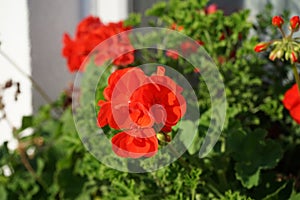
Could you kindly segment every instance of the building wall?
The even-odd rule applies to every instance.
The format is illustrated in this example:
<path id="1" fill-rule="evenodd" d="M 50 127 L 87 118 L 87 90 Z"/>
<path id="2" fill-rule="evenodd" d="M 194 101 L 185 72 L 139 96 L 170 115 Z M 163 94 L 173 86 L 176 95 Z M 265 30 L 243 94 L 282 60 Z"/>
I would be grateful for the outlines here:
<path id="1" fill-rule="evenodd" d="M 0 1 L 0 38 L 1 44 L 0 49 L 8 56 L 27 74 L 31 74 L 30 61 L 30 46 L 28 30 L 29 30 L 28 13 L 27 0 L 15 0 L 3 1 Z M 7 116 L 12 123 L 16 126 L 20 126 L 21 122 L 22 116 L 31 114 L 32 108 L 31 99 L 32 101 L 31 92 L 31 82 L 23 76 L 0 54 L 0 84 L 1 84 L 10 79 L 20 82 L 21 86 L 21 93 L 17 102 L 14 101 L 14 90 L 8 90 L 7 94 L 6 92 L 4 101 L 6 105 Z M 5 121 L 0 121 L 0 144 L 7 140 L 11 140 L 12 137 L 10 128 Z"/>
<path id="2" fill-rule="evenodd" d="M 63 45 L 62 41 L 63 33 L 67 32 L 73 35 L 75 28 L 81 17 L 81 9 L 79 0 L 63 0 L 65 1 L 57 0 L 28 0 L 29 16 L 29 30 L 31 45 L 31 59 L 32 75 L 33 77 L 47 93 L 52 99 L 56 99 L 65 88 L 71 83 L 73 78 L 68 71 L 65 59 L 61 56 L 61 50 Z M 46 103 L 44 99 L 33 89 L 33 105 L 35 112 L 41 104 Z"/>

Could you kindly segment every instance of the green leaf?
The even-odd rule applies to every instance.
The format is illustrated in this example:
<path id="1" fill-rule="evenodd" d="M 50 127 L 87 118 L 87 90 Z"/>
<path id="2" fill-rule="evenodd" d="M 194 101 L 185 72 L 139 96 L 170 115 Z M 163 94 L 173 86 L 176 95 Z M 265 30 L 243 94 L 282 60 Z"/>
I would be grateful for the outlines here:
<path id="1" fill-rule="evenodd" d="M 72 133 L 77 133 L 73 118 L 73 117 L 71 109 L 66 109 L 61 118 L 61 121 L 63 125 L 62 126 L 62 132 L 63 134 Z M 70 135 L 75 135 L 73 134 L 72 134 Z"/>
<path id="2" fill-rule="evenodd" d="M 300 198 L 300 193 L 298 193 L 294 192 L 289 199 L 290 200 L 299 200 Z"/>
<path id="3" fill-rule="evenodd" d="M 82 178 L 77 175 L 72 173 L 71 169 L 66 169 L 59 172 L 58 177 L 57 182 L 60 187 L 60 198 L 65 199 L 74 199 L 79 196 L 86 181 L 86 179 L 84 178 Z"/>
<path id="4" fill-rule="evenodd" d="M 22 123 L 21 130 L 25 130 L 27 128 L 32 126 L 33 122 L 33 117 L 31 116 L 23 116 L 22 121 Z"/>
<path id="5" fill-rule="evenodd" d="M 279 144 L 271 140 L 263 139 L 266 135 L 265 131 L 261 129 L 257 129 L 253 132 L 246 133 L 246 132 L 242 130 L 238 130 L 230 134 L 228 138 L 227 145 L 228 149 L 231 153 L 236 162 L 235 167 L 236 174 L 236 178 L 242 182 L 243 186 L 247 188 L 251 188 L 258 185 L 260 176 L 261 169 L 270 169 L 276 166 L 282 156 L 282 150 Z"/>
<path id="6" fill-rule="evenodd" d="M 157 3 L 150 9 L 146 11 L 146 15 L 149 16 L 160 16 L 164 13 L 167 6 L 167 3 L 165 2 L 159 2 Z"/>
<path id="7" fill-rule="evenodd" d="M 130 13 L 128 17 L 129 18 L 125 20 L 124 23 L 125 26 L 137 26 L 141 24 L 141 14 L 139 13 Z"/>

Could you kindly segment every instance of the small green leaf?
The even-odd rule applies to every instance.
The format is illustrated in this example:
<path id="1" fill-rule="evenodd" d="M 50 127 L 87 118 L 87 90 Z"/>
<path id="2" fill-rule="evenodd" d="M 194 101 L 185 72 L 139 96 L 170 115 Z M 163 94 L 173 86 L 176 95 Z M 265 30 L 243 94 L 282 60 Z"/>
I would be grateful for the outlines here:
<path id="1" fill-rule="evenodd" d="M 125 26 L 137 26 L 141 24 L 141 14 L 137 13 L 131 13 L 130 15 L 129 13 L 128 19 L 125 20 L 124 23 Z"/>
<path id="2" fill-rule="evenodd" d="M 33 117 L 31 116 L 24 116 L 22 119 L 22 125 L 21 129 L 24 130 L 29 127 L 32 126 L 33 122 Z"/>

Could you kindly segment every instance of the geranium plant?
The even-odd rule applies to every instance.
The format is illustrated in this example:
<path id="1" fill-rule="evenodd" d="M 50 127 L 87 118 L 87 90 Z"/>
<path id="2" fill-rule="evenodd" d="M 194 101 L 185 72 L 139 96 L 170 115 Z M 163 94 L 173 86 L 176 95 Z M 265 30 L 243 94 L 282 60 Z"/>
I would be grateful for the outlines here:
<path id="1" fill-rule="evenodd" d="M 299 199 L 300 162 L 297 158 L 300 152 L 299 99 L 297 81 L 298 40 L 292 36 L 299 29 L 299 17 L 292 17 L 289 25 L 291 34 L 285 34 L 284 27 L 288 14 L 272 18 L 272 6 L 268 5 L 263 13 L 257 16 L 257 24 L 248 21 L 249 11 L 245 10 L 226 15 L 214 5 L 208 5 L 206 0 L 171 0 L 167 2 L 159 2 L 147 11 L 147 15 L 154 17 L 150 24 L 156 27 L 165 27 L 164 31 L 142 31 L 135 35 L 134 27 L 139 27 L 139 15 L 133 14 L 124 22 L 103 24 L 98 17 L 89 16 L 78 24 L 73 40 L 67 33 L 63 37 L 62 52 L 71 73 L 77 73 L 74 85 L 63 93 L 57 100 L 41 107 L 37 113 L 32 116 L 25 116 L 21 127 L 13 130 L 19 144 L 16 150 L 9 150 L 6 141 L 0 148 L 0 199 L 224 199 Z M 226 118 L 222 114 L 222 109 L 216 109 L 214 103 L 220 104 L 226 100 Z M 33 130 L 31 135 L 23 135 L 24 131 L 29 129 Z M 218 80 L 222 80 L 225 87 L 223 91 Z M 218 69 L 219 74 L 215 75 L 213 67 Z M 206 134 L 209 130 L 212 134 L 207 139 Z M 282 39 L 278 39 L 278 33 L 282 33 Z M 294 78 L 290 77 L 291 69 L 294 73 Z M 217 137 L 215 145 L 209 145 Z M 262 43 L 267 38 L 276 38 Z M 141 44 L 150 48 L 139 48 Z M 217 126 L 223 119 L 225 124 Z M 199 65 L 193 66 L 196 61 Z M 208 80 L 207 76 L 214 78 Z"/>

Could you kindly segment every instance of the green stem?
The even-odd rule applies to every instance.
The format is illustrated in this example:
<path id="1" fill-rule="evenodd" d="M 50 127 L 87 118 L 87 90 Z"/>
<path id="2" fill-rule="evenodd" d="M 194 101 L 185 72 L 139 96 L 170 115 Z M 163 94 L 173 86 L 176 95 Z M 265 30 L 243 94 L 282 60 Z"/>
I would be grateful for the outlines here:
<path id="1" fill-rule="evenodd" d="M 300 80 L 297 68 L 295 63 L 292 64 L 293 71 L 297 85 L 298 85 L 298 90 L 300 95 Z"/>
<path id="2" fill-rule="evenodd" d="M 216 189 L 216 187 L 209 183 L 206 183 L 206 186 L 216 195 L 220 198 L 221 198 L 225 197 L 217 190 L 219 189 Z"/>
<path id="3" fill-rule="evenodd" d="M 289 37 L 290 38 L 292 38 L 294 33 L 294 30 L 292 29 L 290 34 Z"/>
<path id="4" fill-rule="evenodd" d="M 283 38 L 287 37 L 286 36 L 285 33 L 282 28 L 283 27 L 279 27 L 279 29 L 281 33 Z"/>
<path id="5" fill-rule="evenodd" d="M 194 200 L 196 195 L 196 188 L 192 188 L 191 191 L 192 199 L 190 200 Z"/>

